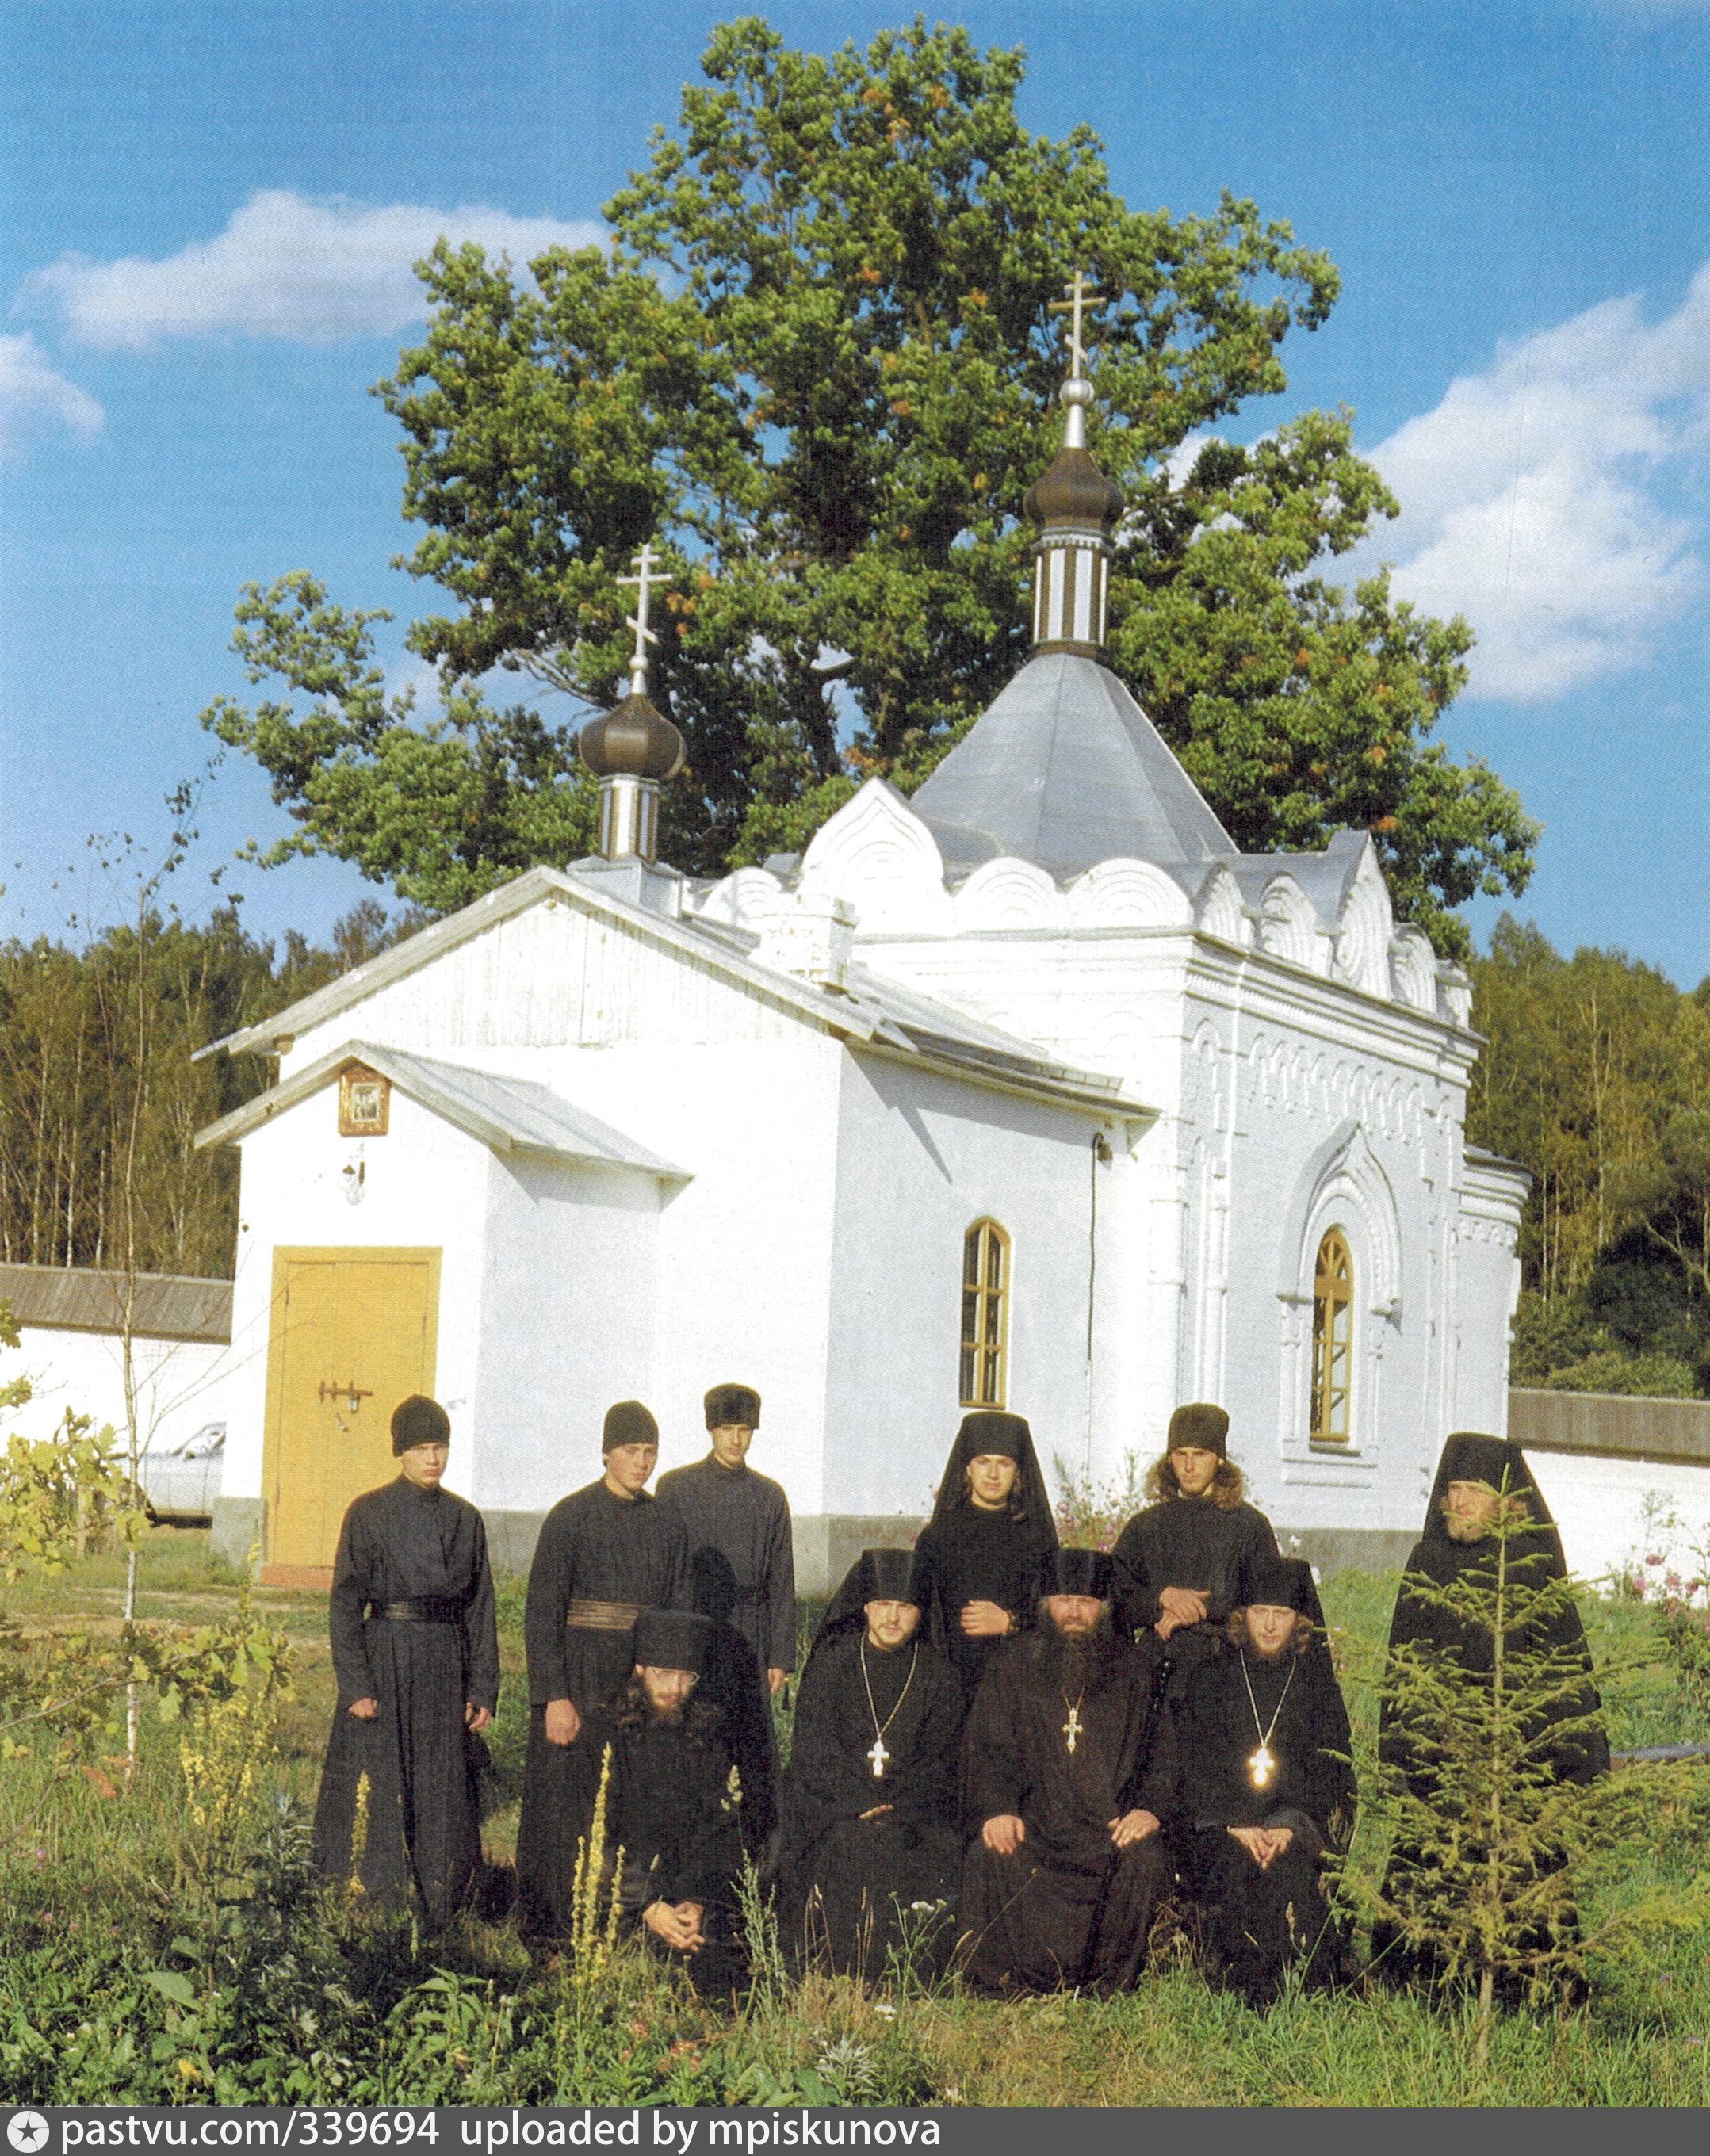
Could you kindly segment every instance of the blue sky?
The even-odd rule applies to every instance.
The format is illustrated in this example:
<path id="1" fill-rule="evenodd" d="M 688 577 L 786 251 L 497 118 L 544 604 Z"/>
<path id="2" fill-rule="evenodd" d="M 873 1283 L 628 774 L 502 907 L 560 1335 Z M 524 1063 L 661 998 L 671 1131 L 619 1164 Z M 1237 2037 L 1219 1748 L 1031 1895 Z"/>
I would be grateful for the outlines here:
<path id="1" fill-rule="evenodd" d="M 443 227 L 526 254 L 547 238 L 582 238 L 676 101 L 722 8 L 688 0 L 372 0 L 0 3 L 0 934 L 59 929 L 68 906 L 116 902 L 89 869 L 91 831 L 163 832 L 162 793 L 210 752 L 196 714 L 217 692 L 248 693 L 228 645 L 238 586 L 307 566 L 348 605 L 391 605 L 403 621 L 431 600 L 388 564 L 412 536 L 400 520 L 395 429 L 367 389 L 419 325 L 408 264 Z M 1710 7 L 1684 0 L 1552 0 L 1535 5 L 1141 0 L 1056 8 L 978 0 L 953 13 L 983 43 L 1027 45 L 1023 118 L 1053 136 L 1085 120 L 1105 141 L 1114 186 L 1132 204 L 1203 212 L 1230 187 L 1338 261 L 1344 295 L 1326 328 L 1286 346 L 1290 391 L 1243 415 L 1249 434 L 1305 405 L 1343 403 L 1404 504 L 1376 546 L 1423 606 L 1466 611 L 1480 633 L 1471 688 L 1444 721 L 1451 747 L 1487 759 L 1546 824 L 1536 879 L 1519 905 L 1559 945 L 1619 945 L 1690 985 L 1710 973 L 1710 747 L 1706 747 L 1710 457 Z M 341 864 L 231 871 L 257 932 L 321 933 L 368 886 Z M 284 828 L 256 772 L 228 757 L 203 797 L 201 844 L 180 883 L 187 911 L 239 841 Z M 906 8 L 791 3 L 762 10 L 793 43 L 823 49 L 908 18 Z"/>

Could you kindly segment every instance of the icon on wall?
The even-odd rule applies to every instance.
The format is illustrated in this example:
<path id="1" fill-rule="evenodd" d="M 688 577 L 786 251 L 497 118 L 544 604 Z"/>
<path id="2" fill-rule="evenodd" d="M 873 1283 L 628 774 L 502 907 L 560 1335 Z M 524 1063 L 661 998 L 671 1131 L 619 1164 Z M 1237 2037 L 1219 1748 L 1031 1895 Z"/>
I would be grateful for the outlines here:
<path id="1" fill-rule="evenodd" d="M 338 1093 L 339 1135 L 345 1137 L 377 1137 L 386 1135 L 388 1128 L 390 1082 L 385 1077 L 359 1064 L 352 1064 L 340 1075 Z"/>

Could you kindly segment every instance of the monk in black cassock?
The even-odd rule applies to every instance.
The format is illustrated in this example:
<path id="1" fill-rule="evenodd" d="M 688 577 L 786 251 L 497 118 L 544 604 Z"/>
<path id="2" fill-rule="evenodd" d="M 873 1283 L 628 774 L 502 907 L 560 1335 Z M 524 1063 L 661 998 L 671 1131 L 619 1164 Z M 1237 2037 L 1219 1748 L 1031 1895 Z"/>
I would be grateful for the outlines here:
<path id="1" fill-rule="evenodd" d="M 657 1482 L 658 1500 L 678 1511 L 686 1531 L 691 1564 L 693 1607 L 742 1638 L 763 1690 L 757 1709 L 754 1686 L 722 1635 L 714 1645 L 701 1690 L 720 1706 L 728 1747 L 737 1766 L 742 1795 L 741 1818 L 745 1845 L 757 1858 L 777 1820 L 778 1759 L 775 1735 L 766 1700 L 779 1692 L 795 1665 L 797 1618 L 790 1510 L 783 1486 L 749 1466 L 747 1456 L 760 1419 L 761 1397 L 752 1388 L 731 1383 L 713 1387 L 704 1397 L 704 1412 L 711 1447 L 705 1460 L 668 1472 Z"/>
<path id="2" fill-rule="evenodd" d="M 1159 1823 L 1174 1807 L 1179 1768 L 1173 1729 L 1160 1681 L 1161 1645 L 1151 1634 L 1133 1643 L 1111 1625 L 1112 1564 L 1108 1555 L 1081 1548 L 1056 1552 L 1037 1630 L 1009 1646 L 986 1674 L 963 1735 L 964 1825 L 973 1837 L 964 1860 L 958 1922 L 969 1983 L 984 1991 L 1044 1990 L 1074 1985 L 1111 1995 L 1132 1989 L 1143 1969 L 1156 1901 L 1171 1872 Z"/>
<path id="3" fill-rule="evenodd" d="M 639 1931 L 650 1950 L 684 1969 L 699 1992 L 720 1995 L 737 1989 L 746 1974 L 740 1946 L 734 1882 L 742 1859 L 740 1836 L 726 1789 L 730 1763 L 720 1739 L 718 1711 L 696 1696 L 710 1626 L 695 1613 L 648 1609 L 639 1615 L 633 1630 L 634 1666 L 614 1702 L 590 1708 L 570 1754 L 573 1785 L 567 1821 L 573 1863 L 578 1842 L 589 1840 L 602 1775 L 607 1779 L 602 1873 L 596 1905 L 603 1923 L 618 1851 L 624 1855 L 618 1885 L 620 1935 Z"/>
<path id="4" fill-rule="evenodd" d="M 640 1402 L 615 1403 L 603 1419 L 602 1478 L 558 1502 L 542 1524 L 530 1573 L 524 1620 L 531 1712 L 516 1857 L 519 1902 L 525 1937 L 549 1937 L 559 1932 L 568 1917 L 575 1845 L 567 1807 L 578 1763 L 573 1758 L 583 1715 L 617 1697 L 634 1668 L 634 1627 L 643 1609 L 678 1607 L 687 1599 L 686 1539 L 679 1517 L 650 1497 L 644 1487 L 657 1460 L 658 1434 L 655 1419 Z"/>
<path id="5" fill-rule="evenodd" d="M 390 1429 L 399 1478 L 353 1501 L 342 1523 L 328 1606 L 338 1698 L 313 1825 L 316 1865 L 335 1878 L 356 1871 L 364 1889 L 378 1901 L 403 1899 L 413 1888 L 429 1925 L 441 1928 L 465 1899 L 480 1857 L 476 1777 L 485 1751 L 478 1737 L 496 1707 L 500 1675 L 493 1586 L 484 1523 L 476 1507 L 440 1486 L 449 1450 L 449 1419 L 438 1402 L 414 1394 L 395 1409 Z M 359 1821 L 358 1784 L 367 1777 L 366 1823 Z"/>
<path id="6" fill-rule="evenodd" d="M 1461 1625 L 1449 1612 L 1431 1608 L 1409 1589 L 1409 1575 L 1421 1574 L 1441 1586 L 1461 1576 L 1492 1572 L 1497 1548 L 1489 1530 L 1503 1503 L 1528 1524 L 1506 1539 L 1506 1564 L 1529 1588 L 1567 1577 L 1559 1536 L 1519 1445 L 1486 1434 L 1462 1432 L 1447 1437 L 1427 1508 L 1424 1532 L 1410 1555 L 1392 1619 L 1389 1651 L 1409 1641 L 1454 1658 L 1469 1671 L 1490 1672 L 1493 1650 L 1488 1633 Z M 1414 1797 L 1430 1803 L 1439 1794 L 1430 1761 L 1413 1745 L 1405 1717 L 1386 1699 L 1380 1710 L 1379 1753 L 1384 1760 L 1404 1771 Z M 1526 1638 L 1527 1648 L 1552 1648 L 1577 1656 L 1585 1671 L 1579 1697 L 1564 1704 L 1563 1717 L 1599 1715 L 1601 1709 L 1579 1611 L 1565 1600 L 1548 1635 Z M 1564 1734 L 1551 1761 L 1557 1779 L 1585 1784 L 1609 1770 L 1607 1736 L 1600 1721 L 1589 1730 Z M 1373 1962 L 1389 1981 L 1434 1980 L 1438 1971 L 1428 1953 L 1411 1948 L 1394 1928 L 1381 1921 L 1374 1929 Z M 1417 1858 L 1399 1845 L 1389 1856 L 1390 1878 Z"/>
<path id="7" fill-rule="evenodd" d="M 911 1931 L 921 1956 L 917 1974 L 936 1974 L 954 1940 L 953 1913 L 963 1854 L 956 1782 L 963 1697 L 955 1671 L 921 1639 L 914 1554 L 903 1549 L 865 1550 L 840 1586 L 818 1632 L 799 1687 L 775 1869 L 780 1934 L 787 1951 L 873 1982 L 884 1975 L 888 1953 Z"/>
<path id="8" fill-rule="evenodd" d="M 1057 1543 L 1055 1526 L 1027 1421 L 1015 1414 L 982 1409 L 965 1415 L 938 1487 L 932 1515 L 917 1541 L 915 1581 L 929 1643 L 955 1667 L 967 1707 L 1004 1641 L 1032 1625 Z"/>
<path id="9" fill-rule="evenodd" d="M 1242 1500 L 1242 1472 L 1227 1455 L 1229 1414 L 1214 1402 L 1179 1406 L 1171 1416 L 1166 1451 L 1152 1469 L 1148 1488 L 1153 1502 L 1126 1525 L 1113 1549 L 1117 1581 L 1116 1620 L 1119 1631 L 1153 1630 L 1177 1671 L 1172 1685 L 1178 1697 L 1194 1667 L 1210 1651 L 1235 1603 L 1235 1587 L 1243 1563 L 1277 1550 L 1275 1533 L 1264 1515 Z"/>
<path id="10" fill-rule="evenodd" d="M 769 1691 L 749 1642 L 729 1619 L 738 1599 L 737 1584 L 728 1560 L 717 1548 L 702 1548 L 691 1558 L 689 1599 L 695 1612 L 709 1621 L 698 1698 L 719 1711 L 721 1740 L 737 1772 L 740 1797 L 737 1815 L 743 1845 L 757 1866 L 762 1863 L 778 1821 L 778 1755 Z"/>
<path id="11" fill-rule="evenodd" d="M 1344 1969 L 1345 1948 L 1320 1883 L 1324 1856 L 1346 1848 L 1353 1830 L 1356 1793 L 1348 1717 L 1331 1663 L 1309 1564 L 1261 1552 L 1245 1568 L 1223 1640 L 1198 1664 L 1176 1708 L 1182 1763 L 1181 1804 L 1173 1835 L 1186 1892 L 1200 1905 L 1210 1977 L 1261 2009 L 1276 1996 L 1291 1964 L 1303 1958 L 1308 1984 L 1328 1982 Z"/>

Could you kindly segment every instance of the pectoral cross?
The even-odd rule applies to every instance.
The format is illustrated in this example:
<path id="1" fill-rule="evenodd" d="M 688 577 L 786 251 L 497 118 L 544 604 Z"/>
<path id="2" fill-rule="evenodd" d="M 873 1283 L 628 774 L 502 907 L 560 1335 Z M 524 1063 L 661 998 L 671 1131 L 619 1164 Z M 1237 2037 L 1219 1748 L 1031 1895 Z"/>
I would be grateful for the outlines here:
<path id="1" fill-rule="evenodd" d="M 620 586 L 638 586 L 638 609 L 635 616 L 626 618 L 627 624 L 636 630 L 636 644 L 630 664 L 632 692 L 640 694 L 645 693 L 648 662 L 646 645 L 658 643 L 658 635 L 648 628 L 649 599 L 654 572 L 660 565 L 649 542 L 645 542 L 635 557 L 637 574 L 615 579 Z"/>
<path id="2" fill-rule="evenodd" d="M 1066 1739 L 1066 1750 L 1071 1756 L 1074 1753 L 1078 1738 L 1083 1732 L 1083 1726 L 1078 1715 L 1078 1702 L 1068 1708 L 1068 1719 L 1061 1727 Z"/>
<path id="3" fill-rule="evenodd" d="M 1254 1787 L 1261 1790 L 1266 1787 L 1276 1766 L 1276 1758 L 1265 1741 L 1261 1740 L 1261 1744 L 1249 1758 L 1250 1779 Z"/>
<path id="4" fill-rule="evenodd" d="M 881 1779 L 891 1755 L 883 1743 L 882 1735 L 876 1735 L 875 1742 L 865 1755 L 870 1763 L 874 1779 Z"/>
<path id="5" fill-rule="evenodd" d="M 1082 340 L 1082 314 L 1088 303 L 1099 300 L 1101 295 L 1085 281 L 1078 267 L 1071 281 L 1063 288 L 1071 295 L 1067 300 L 1050 303 L 1050 311 L 1066 313 L 1071 316 L 1070 352 L 1071 376 L 1079 377 L 1084 375 L 1085 357 Z"/>

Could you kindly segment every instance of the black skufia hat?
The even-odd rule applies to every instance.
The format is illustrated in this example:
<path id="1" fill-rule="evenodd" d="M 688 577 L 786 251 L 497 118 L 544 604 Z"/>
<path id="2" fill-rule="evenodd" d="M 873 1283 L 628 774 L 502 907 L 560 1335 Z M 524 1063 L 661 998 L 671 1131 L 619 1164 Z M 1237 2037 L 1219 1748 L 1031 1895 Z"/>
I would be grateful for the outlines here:
<path id="1" fill-rule="evenodd" d="M 761 1397 L 755 1389 L 738 1383 L 726 1383 L 712 1387 L 704 1396 L 706 1426 L 709 1431 L 723 1425 L 737 1425 L 753 1430 L 760 1425 Z"/>
<path id="2" fill-rule="evenodd" d="M 394 1457 L 418 1445 L 450 1443 L 450 1422 L 445 1409 L 438 1402 L 425 1395 L 412 1394 L 401 1402 L 393 1411 L 390 1424 L 391 1448 Z"/>
<path id="3" fill-rule="evenodd" d="M 1202 1450 L 1214 1453 L 1220 1458 L 1226 1458 L 1230 1416 L 1225 1409 L 1214 1402 L 1197 1402 L 1181 1404 L 1171 1414 L 1166 1450 Z"/>
<path id="4" fill-rule="evenodd" d="M 704 1668 L 713 1630 L 708 1620 L 693 1612 L 645 1609 L 639 1614 L 634 1629 L 634 1659 L 636 1665 L 684 1671 L 700 1675 Z"/>
<path id="5" fill-rule="evenodd" d="M 1290 1609 L 1320 1622 L 1320 1607 L 1310 1563 L 1304 1560 L 1287 1558 L 1271 1551 L 1250 1553 L 1242 1563 L 1237 1579 L 1235 1607 L 1243 1608 L 1254 1604 Z"/>
<path id="6" fill-rule="evenodd" d="M 1110 1599 L 1113 1588 L 1113 1560 L 1107 1553 L 1081 1548 L 1057 1548 L 1047 1566 L 1045 1594 L 1095 1598 L 1101 1600 Z"/>
<path id="7" fill-rule="evenodd" d="M 627 1400 L 614 1404 L 606 1412 L 603 1426 L 602 1455 L 619 1446 L 637 1444 L 657 1445 L 659 1440 L 658 1423 L 651 1413 L 640 1401 Z"/>

